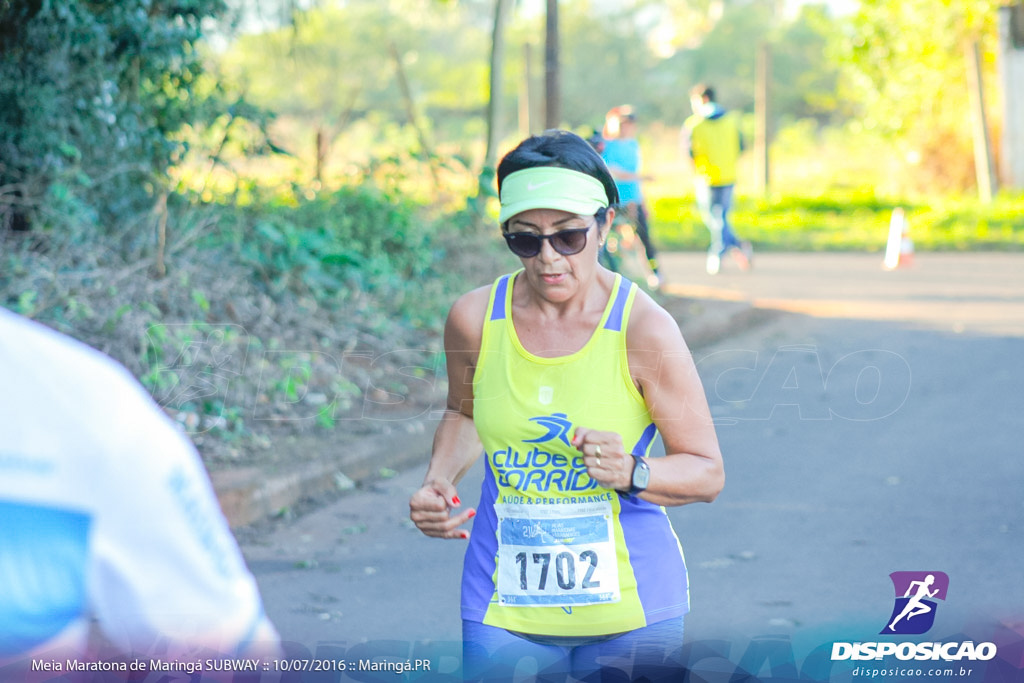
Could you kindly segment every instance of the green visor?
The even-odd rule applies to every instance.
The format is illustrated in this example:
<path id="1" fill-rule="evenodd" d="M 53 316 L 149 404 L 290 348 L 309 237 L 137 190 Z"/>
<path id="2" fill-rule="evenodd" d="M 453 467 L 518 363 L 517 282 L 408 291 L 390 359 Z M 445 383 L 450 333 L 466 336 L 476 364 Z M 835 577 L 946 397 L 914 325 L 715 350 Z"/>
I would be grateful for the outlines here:
<path id="1" fill-rule="evenodd" d="M 594 177 L 574 170 L 558 167 L 543 166 L 524 169 L 510 174 L 503 180 L 500 195 L 501 208 L 498 221 L 502 224 L 515 215 L 531 209 L 555 209 L 581 215 L 592 215 L 609 204 L 606 192 L 602 183 Z"/>

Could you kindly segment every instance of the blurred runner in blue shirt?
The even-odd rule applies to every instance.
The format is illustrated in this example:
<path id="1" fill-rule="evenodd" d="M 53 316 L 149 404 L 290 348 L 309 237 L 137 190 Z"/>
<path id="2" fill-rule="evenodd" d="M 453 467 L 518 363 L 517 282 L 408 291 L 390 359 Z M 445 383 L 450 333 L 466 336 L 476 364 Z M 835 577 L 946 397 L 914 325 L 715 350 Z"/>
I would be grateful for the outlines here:
<path id="1" fill-rule="evenodd" d="M 635 226 L 636 231 L 644 246 L 649 265 L 656 276 L 660 277 L 657 260 L 657 252 L 650 236 L 647 210 L 641 187 L 641 181 L 648 178 L 641 174 L 641 158 L 639 146 L 636 137 L 636 114 L 630 105 L 623 105 L 612 109 L 607 113 L 603 134 L 605 143 L 602 155 L 616 184 L 620 197 L 620 206 L 626 213 Z"/>

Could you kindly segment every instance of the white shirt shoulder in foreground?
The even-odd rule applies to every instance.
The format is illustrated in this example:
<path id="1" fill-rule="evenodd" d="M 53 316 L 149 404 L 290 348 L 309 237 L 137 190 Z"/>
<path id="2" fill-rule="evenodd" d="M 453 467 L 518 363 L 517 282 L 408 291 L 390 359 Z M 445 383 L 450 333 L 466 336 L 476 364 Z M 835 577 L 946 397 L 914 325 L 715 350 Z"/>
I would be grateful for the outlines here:
<path id="1" fill-rule="evenodd" d="M 91 616 L 96 618 L 107 639 L 124 652 L 144 655 L 154 651 L 175 656 L 269 654 L 278 651 L 278 636 L 264 613 L 257 587 L 221 512 L 203 464 L 193 446 L 125 368 L 108 357 L 68 337 L 0 308 L 0 520 L 0 662 L 15 660 L 40 652 L 83 651 Z"/>

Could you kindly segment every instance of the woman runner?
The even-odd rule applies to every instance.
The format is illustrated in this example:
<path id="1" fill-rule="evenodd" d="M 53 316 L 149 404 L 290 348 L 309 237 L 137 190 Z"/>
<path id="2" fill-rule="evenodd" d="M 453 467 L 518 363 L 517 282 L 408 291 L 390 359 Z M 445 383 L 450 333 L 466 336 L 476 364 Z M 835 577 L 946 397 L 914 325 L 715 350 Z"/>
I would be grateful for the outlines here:
<path id="1" fill-rule="evenodd" d="M 714 500 L 724 483 L 722 458 L 704 393 L 691 356 L 673 318 L 636 285 L 599 265 L 597 256 L 610 228 L 618 199 L 615 184 L 602 159 L 582 138 L 566 131 L 551 131 L 524 141 L 498 164 L 501 231 L 510 249 L 522 260 L 521 269 L 460 297 L 452 307 L 444 330 L 449 386 L 446 414 L 438 426 L 425 481 L 410 501 L 410 517 L 427 536 L 470 539 L 463 570 L 462 605 L 466 680 L 509 680 L 524 667 L 536 667 L 537 680 L 678 679 L 682 663 L 683 617 L 689 608 L 687 576 L 682 551 L 663 507 Z M 487 464 L 479 507 L 463 510 L 456 485 L 483 451 Z M 667 455 L 648 457 L 659 432 Z M 472 534 L 461 527 L 473 517 Z"/>

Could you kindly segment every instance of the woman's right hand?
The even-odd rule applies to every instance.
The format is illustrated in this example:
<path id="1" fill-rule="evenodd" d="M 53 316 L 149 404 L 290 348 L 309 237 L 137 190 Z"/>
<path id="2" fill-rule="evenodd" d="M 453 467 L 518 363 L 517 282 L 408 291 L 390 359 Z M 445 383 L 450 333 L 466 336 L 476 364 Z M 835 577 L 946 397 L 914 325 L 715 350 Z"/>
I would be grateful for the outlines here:
<path id="1" fill-rule="evenodd" d="M 446 480 L 430 480 L 414 493 L 410 501 L 410 518 L 421 532 L 432 537 L 455 539 L 469 539 L 469 531 L 458 528 L 476 515 L 475 509 L 471 508 L 457 514 L 452 514 L 461 504 L 454 484 Z"/>

